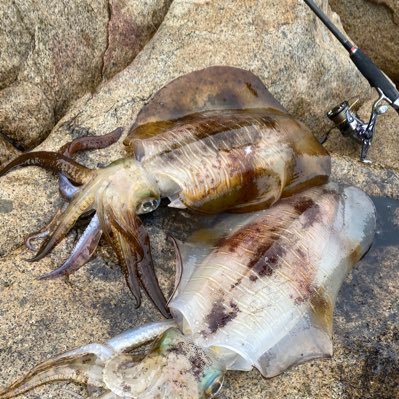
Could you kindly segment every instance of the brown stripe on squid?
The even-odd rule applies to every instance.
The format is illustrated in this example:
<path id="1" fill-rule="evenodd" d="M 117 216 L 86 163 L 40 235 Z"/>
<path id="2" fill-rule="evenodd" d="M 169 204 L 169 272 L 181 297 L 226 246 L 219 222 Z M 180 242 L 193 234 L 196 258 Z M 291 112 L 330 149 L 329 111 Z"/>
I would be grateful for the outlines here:
<path id="1" fill-rule="evenodd" d="M 43 152 L 23 154 L 0 171 L 0 176 L 16 166 L 39 165 L 63 174 L 81 187 L 68 186 L 71 204 L 42 231 L 31 237 L 45 237 L 45 242 L 34 259 L 38 260 L 58 244 L 77 220 L 88 211 L 99 221 L 99 226 L 92 231 L 88 230 L 85 238 L 60 270 L 71 272 L 82 266 L 94 252 L 98 234 L 105 234 L 118 253 L 120 262 L 132 292 L 139 304 L 139 286 L 143 289 L 164 315 L 168 316 L 167 305 L 156 278 L 149 250 L 149 240 L 136 216 L 156 209 L 162 198 L 169 198 L 172 206 L 191 209 L 206 213 L 218 213 L 222 211 L 246 212 L 267 208 L 283 197 L 287 197 L 308 187 L 325 183 L 330 173 L 330 159 L 326 151 L 306 127 L 289 114 L 267 89 L 261 80 L 250 72 L 238 68 L 214 66 L 179 77 L 158 91 L 142 109 L 131 127 L 124 143 L 133 156 L 120 159 L 101 169 L 91 170 L 69 158 L 79 151 L 103 148 L 117 141 L 123 131 L 120 127 L 104 137 L 78 138 L 61 148 L 59 152 Z M 272 268 L 257 262 L 250 269 L 261 276 L 273 273 Z M 276 259 L 286 256 L 278 247 L 274 247 Z M 252 274 L 252 285 L 257 279 Z"/>

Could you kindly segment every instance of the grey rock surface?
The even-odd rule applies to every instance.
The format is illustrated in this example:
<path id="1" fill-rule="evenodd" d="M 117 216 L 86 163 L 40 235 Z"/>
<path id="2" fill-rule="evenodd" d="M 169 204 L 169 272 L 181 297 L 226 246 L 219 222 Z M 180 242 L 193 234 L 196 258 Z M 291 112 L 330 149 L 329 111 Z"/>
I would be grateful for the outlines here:
<path id="1" fill-rule="evenodd" d="M 5 0 L 0 3 L 0 40 L 2 44 L 0 63 L 0 131 L 26 148 L 31 149 L 46 137 L 56 123 L 65 113 L 73 101 L 88 92 L 93 92 L 100 82 L 108 79 L 128 65 L 154 33 L 167 10 L 171 0 L 104 0 L 98 1 L 76 0 L 65 2 L 61 0 L 54 0 L 43 2 L 28 0 Z"/>
<path id="2" fill-rule="evenodd" d="M 358 95 L 364 98 L 370 95 L 368 85 L 353 67 L 345 52 L 302 3 L 291 0 L 283 1 L 253 0 L 239 1 L 175 0 L 155 35 L 127 68 L 75 102 L 38 149 L 55 150 L 73 138 L 89 134 L 102 135 L 119 126 L 129 127 L 140 109 L 160 87 L 182 74 L 211 65 L 231 65 L 248 69 L 257 74 L 288 110 L 311 126 L 316 135 L 322 135 L 328 125 L 323 113 L 347 97 Z M 10 382 L 40 361 L 63 351 L 88 342 L 99 342 L 126 329 L 161 317 L 145 299 L 142 309 L 135 310 L 122 276 L 109 249 L 102 245 L 97 257 L 70 278 L 69 284 L 62 280 L 42 282 L 35 278 L 56 267 L 69 253 L 80 230 L 72 232 L 50 256 L 34 264 L 23 261 L 30 255 L 23 245 L 23 238 L 29 233 L 42 227 L 61 203 L 57 190 L 57 180 L 50 174 L 34 167 L 15 171 L 0 179 L 0 365 L 0 386 Z M 398 303 L 397 289 L 399 244 L 384 245 L 378 244 L 359 264 L 348 278 L 340 294 L 335 316 L 334 357 L 328 360 L 316 360 L 294 368 L 271 380 L 264 380 L 257 371 L 229 374 L 221 398 L 344 398 L 394 398 L 395 373 L 397 369 Z M 333 179 L 359 185 L 371 195 L 398 198 L 399 176 L 395 146 L 381 143 L 384 153 L 376 166 L 366 166 L 358 163 L 357 154 L 334 147 Z M 171 293 L 174 270 L 174 252 L 165 235 L 171 232 L 182 238 L 195 223 L 194 217 L 182 212 L 162 208 L 143 219 L 150 233 L 157 270 L 163 290 Z M 28 398 L 73 398 L 85 391 L 71 384 L 60 383 L 42 388 L 21 397 Z M 111 148 L 82 155 L 79 160 L 90 166 L 101 166 L 124 155 L 122 144 L 115 144 Z M 389 135 L 394 139 L 395 119 L 391 120 Z M 389 221 L 398 224 L 396 212 Z"/>
<path id="3" fill-rule="evenodd" d="M 334 11 L 338 13 L 346 30 L 355 43 L 364 50 L 385 73 L 394 81 L 399 85 L 399 62 L 398 58 L 399 50 L 399 2 L 396 0 L 330 0 L 330 4 Z"/>

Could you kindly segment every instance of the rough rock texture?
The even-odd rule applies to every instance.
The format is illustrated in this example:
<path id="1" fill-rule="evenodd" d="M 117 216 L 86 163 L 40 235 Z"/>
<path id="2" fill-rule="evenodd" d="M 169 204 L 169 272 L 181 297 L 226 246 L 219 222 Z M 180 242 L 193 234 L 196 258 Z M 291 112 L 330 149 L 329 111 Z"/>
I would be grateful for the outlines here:
<path id="1" fill-rule="evenodd" d="M 5 165 L 6 164 L 21 153 L 4 137 L 0 137 L 0 166 L 1 168 L 2 164 L 3 161 Z"/>
<path id="2" fill-rule="evenodd" d="M 316 134 L 321 135 L 329 124 L 323 113 L 344 99 L 355 95 L 366 96 L 370 93 L 367 82 L 358 74 L 345 52 L 301 1 L 246 0 L 240 1 L 175 0 L 156 34 L 128 67 L 98 88 L 94 94 L 87 94 L 75 102 L 39 148 L 54 150 L 73 138 L 88 134 L 101 135 L 119 126 L 129 126 L 142 105 L 164 84 L 184 73 L 211 65 L 221 64 L 243 67 L 257 74 L 287 109 L 310 125 Z M 160 317 L 146 300 L 139 311 L 133 309 L 132 302 L 120 272 L 103 246 L 98 257 L 71 278 L 71 285 L 61 281 L 38 282 L 35 278 L 55 267 L 67 256 L 77 235 L 73 231 L 48 258 L 34 264 L 23 261 L 30 255 L 23 245 L 23 237 L 44 224 L 60 204 L 55 177 L 37 168 L 25 168 L 11 173 L 0 180 L 0 315 L 0 385 L 6 384 L 44 358 L 84 343 L 103 340 L 125 329 Z M 317 360 L 292 369 L 271 380 L 263 380 L 257 372 L 229 374 L 222 398 L 341 398 L 394 398 L 395 372 L 398 362 L 395 346 L 397 342 L 397 281 L 399 250 L 398 244 L 376 246 L 348 278 L 339 298 L 335 319 L 334 356 L 332 360 Z M 334 175 L 336 179 L 356 184 L 371 194 L 397 197 L 399 190 L 399 171 L 393 167 L 387 168 L 385 159 L 397 160 L 396 141 L 388 145 L 380 143 L 385 156 L 378 158 L 381 166 L 366 166 L 358 163 L 357 158 L 338 155 L 334 160 Z M 174 257 L 171 244 L 164 239 L 169 231 L 179 238 L 196 222 L 185 213 L 168 209 L 161 209 L 144 219 L 150 232 L 156 265 L 164 292 L 171 292 Z M 61 384 L 41 389 L 21 397 L 32 398 L 73 398 L 80 389 L 72 385 Z M 117 143 L 112 148 L 80 156 L 80 160 L 91 166 L 100 166 L 121 156 L 124 150 Z M 388 131 L 391 138 L 395 131 Z"/>
<path id="3" fill-rule="evenodd" d="M 54 125 L 65 112 L 72 102 L 87 92 L 92 92 L 102 80 L 109 78 L 129 64 L 153 34 L 166 13 L 171 0 L 103 0 L 99 1 L 77 0 L 70 1 L 54 0 L 43 2 L 28 0 L 5 0 L 0 3 L 0 40 L 2 44 L 2 50 L 0 62 L 0 131 L 28 149 L 36 145 L 46 137 Z"/>
<path id="4" fill-rule="evenodd" d="M 398 85 L 399 83 L 399 3 L 397 0 L 330 0 L 330 4 L 334 11 L 338 13 L 346 30 L 355 43 L 363 49 L 376 63 Z"/>

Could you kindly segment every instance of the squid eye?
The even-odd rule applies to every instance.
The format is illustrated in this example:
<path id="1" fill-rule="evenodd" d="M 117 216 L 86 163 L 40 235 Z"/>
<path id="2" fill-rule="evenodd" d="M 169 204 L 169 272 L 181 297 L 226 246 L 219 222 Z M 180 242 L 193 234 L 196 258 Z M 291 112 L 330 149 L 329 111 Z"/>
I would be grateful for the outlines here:
<path id="1" fill-rule="evenodd" d="M 136 211 L 137 215 L 138 214 L 148 213 L 154 210 L 159 206 L 160 202 L 160 200 L 155 198 L 147 198 L 137 206 Z"/>
<path id="2" fill-rule="evenodd" d="M 214 398 L 217 396 L 221 389 L 223 384 L 224 378 L 224 376 L 219 376 L 212 382 L 206 390 L 205 392 L 206 398 L 210 398 L 208 399 Z"/>

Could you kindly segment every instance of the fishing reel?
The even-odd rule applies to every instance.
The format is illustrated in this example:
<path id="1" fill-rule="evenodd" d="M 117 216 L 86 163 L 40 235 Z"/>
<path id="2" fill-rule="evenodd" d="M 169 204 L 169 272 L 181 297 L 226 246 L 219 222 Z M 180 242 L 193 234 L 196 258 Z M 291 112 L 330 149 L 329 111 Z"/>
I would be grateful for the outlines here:
<path id="1" fill-rule="evenodd" d="M 322 140 L 322 144 L 327 140 L 329 135 L 333 129 L 338 129 L 344 137 L 349 137 L 356 142 L 362 145 L 360 156 L 360 161 L 367 163 L 372 162 L 366 159 L 368 151 L 371 145 L 375 129 L 378 116 L 386 113 L 388 109 L 388 105 L 382 103 L 385 101 L 389 102 L 384 93 L 380 90 L 378 90 L 380 96 L 373 104 L 370 117 L 367 122 L 364 121 L 351 109 L 354 104 L 350 105 L 348 101 L 345 101 L 332 109 L 327 113 L 327 117 L 333 122 L 335 126 L 331 128 L 323 138 Z"/>

